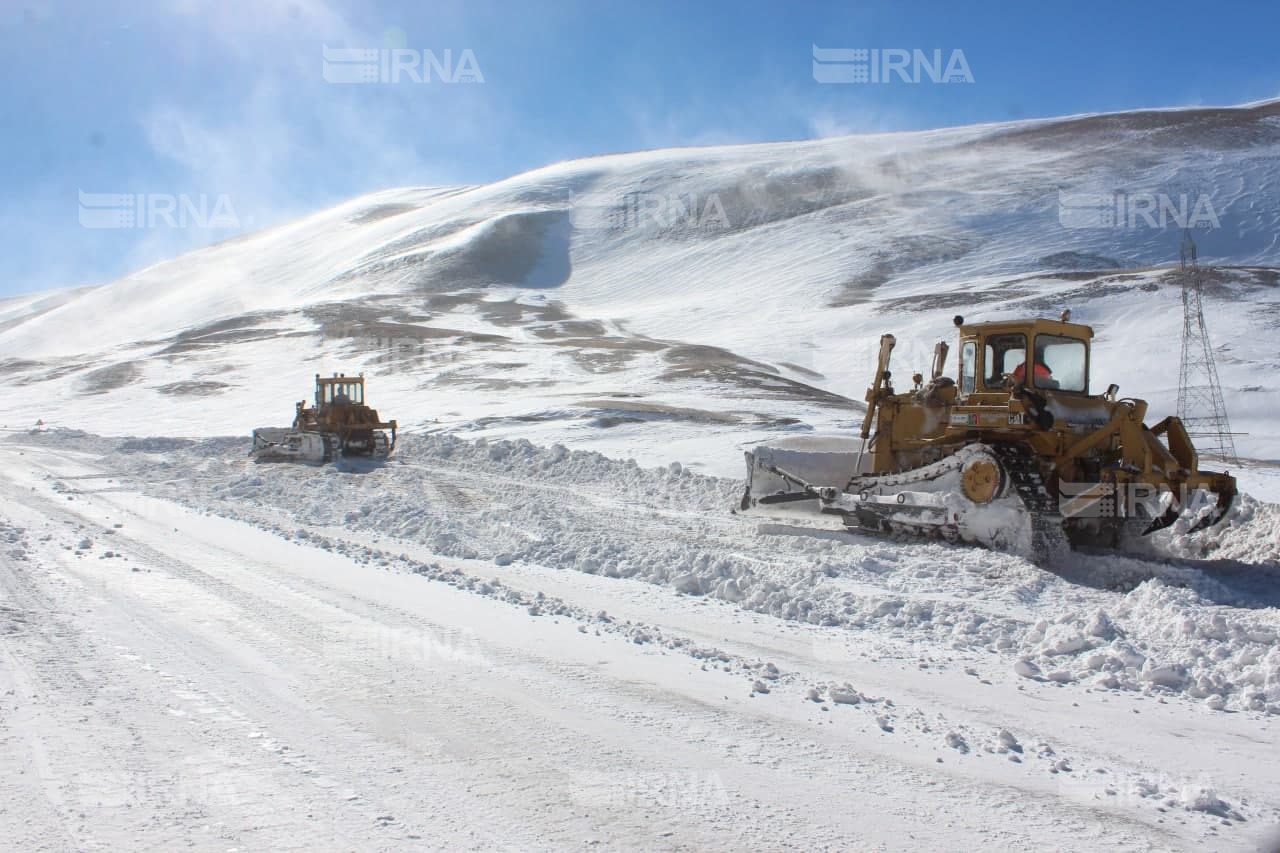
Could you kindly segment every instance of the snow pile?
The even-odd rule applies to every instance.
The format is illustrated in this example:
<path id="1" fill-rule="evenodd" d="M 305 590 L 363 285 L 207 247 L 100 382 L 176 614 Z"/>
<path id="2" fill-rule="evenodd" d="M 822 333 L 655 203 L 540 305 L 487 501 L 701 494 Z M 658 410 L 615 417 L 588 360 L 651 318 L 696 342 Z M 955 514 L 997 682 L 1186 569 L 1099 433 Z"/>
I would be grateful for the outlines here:
<path id="1" fill-rule="evenodd" d="M 488 441 L 482 438 L 472 442 L 447 434 L 408 437 L 403 453 L 410 459 L 423 459 L 426 465 L 442 462 L 459 471 L 531 479 L 567 487 L 609 482 L 621 503 L 631 498 L 650 503 L 656 500 L 673 509 L 711 511 L 723 509 L 741 488 L 725 480 L 699 475 L 674 462 L 657 469 L 642 469 L 634 459 L 615 460 L 593 451 L 571 451 L 559 444 L 541 448 L 524 439 Z"/>
<path id="2" fill-rule="evenodd" d="M 1239 495 L 1226 516 L 1217 524 L 1203 531 L 1186 533 L 1186 522 L 1180 522 L 1159 538 L 1160 547 L 1170 554 L 1185 557 L 1240 561 L 1246 563 L 1263 563 L 1280 564 L 1280 504 L 1262 502 L 1248 495 Z"/>
<path id="3" fill-rule="evenodd" d="M 1110 610 L 1099 609 L 1087 614 L 1071 613 L 1035 622 L 1023 640 L 1033 651 L 1019 660 L 1017 671 L 1023 676 L 1061 682 L 1081 681 L 1105 689 L 1123 689 L 1186 694 L 1216 709 L 1247 710 L 1280 713 L 1280 649 L 1277 645 L 1280 617 L 1275 607 L 1255 611 L 1215 606 L 1203 600 L 1194 589 L 1173 586 L 1154 578 L 1119 598 Z"/>
<path id="4" fill-rule="evenodd" d="M 389 462 L 381 466 L 257 465 L 245 459 L 247 440 L 117 440 L 51 431 L 21 439 L 91 454 L 135 488 L 315 542 L 358 533 L 394 554 L 410 542 L 431 554 L 639 580 L 685 595 L 707 596 L 756 613 L 829 628 L 830 643 L 813 649 L 819 659 L 842 660 L 846 640 L 855 647 L 934 648 L 963 661 L 998 655 L 1022 677 L 1085 687 L 1188 697 L 1216 709 L 1280 713 L 1280 571 L 1266 546 L 1276 517 L 1274 506 L 1247 501 L 1233 518 L 1234 533 L 1270 562 L 1156 560 L 1074 553 L 1065 568 L 1048 573 L 1015 556 L 937 542 L 897 541 L 833 531 L 797 531 L 732 514 L 743 483 L 694 473 L 678 464 L 643 469 L 636 462 L 525 441 L 467 441 L 451 435 L 408 436 Z M 822 688 L 832 702 L 853 701 L 858 693 L 842 683 Z"/>

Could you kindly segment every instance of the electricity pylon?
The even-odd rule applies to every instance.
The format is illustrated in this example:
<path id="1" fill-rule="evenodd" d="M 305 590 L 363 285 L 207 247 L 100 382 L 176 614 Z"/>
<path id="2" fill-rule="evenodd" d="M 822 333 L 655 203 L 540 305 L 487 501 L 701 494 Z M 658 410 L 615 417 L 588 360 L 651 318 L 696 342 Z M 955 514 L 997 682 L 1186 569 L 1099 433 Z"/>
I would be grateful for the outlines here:
<path id="1" fill-rule="evenodd" d="M 1216 456 L 1235 466 L 1239 462 L 1221 390 L 1215 359 L 1203 313 L 1201 272 L 1198 266 L 1196 246 L 1188 229 L 1184 229 L 1181 250 L 1183 330 L 1177 414 L 1200 452 Z"/>

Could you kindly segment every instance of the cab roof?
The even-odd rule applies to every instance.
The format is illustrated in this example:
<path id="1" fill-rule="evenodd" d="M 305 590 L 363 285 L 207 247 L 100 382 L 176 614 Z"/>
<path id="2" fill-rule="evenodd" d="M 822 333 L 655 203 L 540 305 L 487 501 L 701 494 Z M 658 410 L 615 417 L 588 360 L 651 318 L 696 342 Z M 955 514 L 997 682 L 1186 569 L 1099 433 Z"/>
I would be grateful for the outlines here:
<path id="1" fill-rule="evenodd" d="M 1094 332 L 1090 326 L 1057 320 L 1032 318 L 1023 320 L 1005 320 L 976 323 L 963 323 L 959 325 L 960 336 L 964 337 L 1016 332 L 1038 334 L 1050 334 L 1087 340 L 1091 340 Z"/>

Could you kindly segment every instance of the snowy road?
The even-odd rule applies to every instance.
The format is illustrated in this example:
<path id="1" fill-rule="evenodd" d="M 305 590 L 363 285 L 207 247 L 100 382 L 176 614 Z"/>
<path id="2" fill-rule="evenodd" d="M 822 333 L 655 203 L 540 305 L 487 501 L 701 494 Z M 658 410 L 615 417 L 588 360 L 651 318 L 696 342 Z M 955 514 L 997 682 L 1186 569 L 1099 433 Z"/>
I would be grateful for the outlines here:
<path id="1" fill-rule="evenodd" d="M 438 441 L 410 447 L 383 469 L 351 473 L 248 464 L 232 442 L 141 444 L 110 456 L 117 439 L 30 437 L 0 445 L 0 835 L 17 849 L 550 849 L 1021 849 L 1250 849 L 1280 817 L 1280 764 L 1271 709 L 1277 608 L 1247 579 L 1225 574 L 1176 586 L 1160 576 L 1121 592 L 1045 574 L 1012 558 L 948 546 L 778 535 L 724 511 L 725 483 L 677 471 L 649 471 L 589 454 Z M 1124 669 L 1122 639 L 1147 653 L 1185 658 Z M 1068 635 L 1102 608 L 1116 628 Z M 1180 645 L 1159 627 L 1179 619 L 1195 628 Z M 1073 661 L 1071 677 L 1050 677 L 1049 658 Z M 1142 561 L 1109 558 L 1106 571 L 1123 575 Z M 1216 711 L 1195 687 L 1198 678 L 1219 692 Z M 1179 564 L 1148 571 L 1188 577 L 1197 571 Z"/>

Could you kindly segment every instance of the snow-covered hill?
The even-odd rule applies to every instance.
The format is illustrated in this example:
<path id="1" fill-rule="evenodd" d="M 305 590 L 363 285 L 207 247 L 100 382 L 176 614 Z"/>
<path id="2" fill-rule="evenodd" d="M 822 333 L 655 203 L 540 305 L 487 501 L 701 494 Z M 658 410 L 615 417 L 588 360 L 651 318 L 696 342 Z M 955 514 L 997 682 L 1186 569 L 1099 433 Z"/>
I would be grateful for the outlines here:
<path id="1" fill-rule="evenodd" d="M 1095 385 L 1118 381 L 1126 393 L 1148 397 L 1157 417 L 1175 404 L 1181 305 L 1175 275 L 1181 232 L 1163 197 L 1203 228 L 1196 229 L 1202 262 L 1211 266 L 1208 311 L 1228 403 L 1245 456 L 1275 460 L 1280 444 L 1268 420 L 1276 404 L 1274 333 L 1280 314 L 1280 101 L 1238 108 L 1155 111 L 779 144 L 643 152 L 560 163 L 486 186 L 389 190 L 365 196 L 294 223 L 197 251 L 104 286 L 0 302 L 0 366 L 24 391 L 0 401 L 0 421 L 13 428 L 43 420 L 109 434 L 246 434 L 254 426 L 286 423 L 316 371 L 367 372 L 375 405 L 413 431 L 445 426 L 475 433 L 534 435 L 665 463 L 673 456 L 716 473 L 737 472 L 740 446 L 782 430 L 847 428 L 871 368 L 874 342 L 885 330 L 898 334 L 898 372 L 924 368 L 934 340 L 950 336 L 953 313 L 976 319 L 1026 313 L 1055 316 L 1063 307 L 1096 328 Z M 1134 208 L 1156 203 L 1155 228 Z"/>

